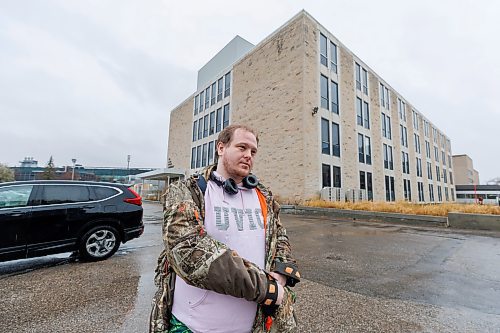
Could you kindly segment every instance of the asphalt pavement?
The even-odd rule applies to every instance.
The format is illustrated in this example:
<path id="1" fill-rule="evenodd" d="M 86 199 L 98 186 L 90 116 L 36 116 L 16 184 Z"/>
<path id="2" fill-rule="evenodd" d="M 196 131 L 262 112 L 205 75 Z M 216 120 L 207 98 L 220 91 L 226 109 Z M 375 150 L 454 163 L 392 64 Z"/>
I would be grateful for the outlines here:
<path id="1" fill-rule="evenodd" d="M 500 233 L 464 232 L 440 228 L 416 227 L 287 215 L 282 215 L 282 220 L 287 228 L 303 279 L 296 287 L 298 297 L 296 306 L 301 332 L 500 332 Z M 156 289 L 153 280 L 157 257 L 161 250 L 161 205 L 145 202 L 145 233 L 139 238 L 122 245 L 117 253 L 107 260 L 95 263 L 71 262 L 68 254 L 0 263 L 0 332 L 114 332 L 118 333 L 147 332 L 147 325 L 152 296 Z"/>

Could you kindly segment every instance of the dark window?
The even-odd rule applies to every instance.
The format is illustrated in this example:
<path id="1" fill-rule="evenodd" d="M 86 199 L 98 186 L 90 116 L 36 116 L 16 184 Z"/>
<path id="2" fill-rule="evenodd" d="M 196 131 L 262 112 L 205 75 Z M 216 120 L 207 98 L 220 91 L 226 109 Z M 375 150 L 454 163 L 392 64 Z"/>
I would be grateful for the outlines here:
<path id="1" fill-rule="evenodd" d="M 368 82 L 367 72 L 363 67 L 362 71 L 363 75 L 362 80 L 363 78 L 363 93 L 367 95 L 368 95 L 368 86 L 367 88 Z"/>
<path id="2" fill-rule="evenodd" d="M 366 182 L 365 173 L 364 171 L 360 171 L 360 189 L 366 189 Z"/>
<path id="3" fill-rule="evenodd" d="M 330 142 L 329 125 L 329 121 L 323 118 L 321 120 L 321 128 L 322 148 L 322 153 L 325 154 L 329 155 L 330 153 Z"/>
<path id="4" fill-rule="evenodd" d="M 220 132 L 222 129 L 222 108 L 218 108 L 216 111 L 216 133 Z"/>
<path id="5" fill-rule="evenodd" d="M 367 102 L 363 102 L 363 116 L 364 124 L 363 126 L 368 129 L 370 129 L 370 122 L 369 109 L 369 105 Z"/>
<path id="6" fill-rule="evenodd" d="M 338 92 L 338 85 L 336 82 L 332 81 L 330 82 L 331 86 L 331 111 L 337 114 L 339 114 Z"/>
<path id="7" fill-rule="evenodd" d="M 328 67 L 327 40 L 326 36 L 325 36 L 322 34 L 320 34 L 320 60 L 321 64 L 327 67 Z"/>
<path id="8" fill-rule="evenodd" d="M 365 156 L 366 164 L 371 165 L 371 141 L 369 137 L 365 136 Z"/>
<path id="9" fill-rule="evenodd" d="M 208 119 L 209 121 L 208 115 L 205 115 L 203 119 L 203 136 L 204 138 L 208 136 Z"/>
<path id="10" fill-rule="evenodd" d="M 368 172 L 367 172 L 367 192 L 368 200 L 373 200 L 373 195 L 372 178 L 372 173 Z"/>
<path id="11" fill-rule="evenodd" d="M 203 144 L 202 157 L 202 162 L 201 166 L 204 167 L 206 166 L 207 162 L 207 144 L 205 144 L 207 143 Z"/>
<path id="12" fill-rule="evenodd" d="M 328 82 L 328 78 L 321 74 L 320 79 L 321 99 L 321 107 L 325 109 L 329 109 L 329 99 Z"/>
<path id="13" fill-rule="evenodd" d="M 200 96 L 199 112 L 201 112 L 204 110 L 203 106 L 204 106 L 203 102 L 204 104 L 204 91 L 202 91 L 199 96 Z"/>
<path id="14" fill-rule="evenodd" d="M 209 135 L 211 135 L 215 133 L 215 111 L 212 111 L 210 114 L 210 122 Z"/>
<path id="15" fill-rule="evenodd" d="M 194 101 L 194 114 L 195 116 L 198 112 L 199 95 L 196 95 Z"/>
<path id="16" fill-rule="evenodd" d="M 214 141 L 210 141 L 208 145 L 208 163 L 209 165 L 213 164 L 214 158 Z"/>
<path id="17" fill-rule="evenodd" d="M 0 188 L 0 208 L 9 207 L 20 207 L 27 206 L 32 190 L 33 186 L 31 185 L 24 185 L 20 186 L 12 186 Z"/>
<path id="18" fill-rule="evenodd" d="M 322 164 L 322 187 L 331 187 L 331 169 L 330 165 Z"/>
<path id="19" fill-rule="evenodd" d="M 356 98 L 356 107 L 357 121 L 357 125 L 363 126 L 363 122 L 362 107 L 362 101 L 360 98 Z"/>
<path id="20" fill-rule="evenodd" d="M 198 124 L 196 120 L 193 123 L 193 127 L 192 140 L 193 142 L 196 141 L 197 137 L 197 126 Z"/>
<path id="21" fill-rule="evenodd" d="M 357 63 L 355 63 L 355 67 L 356 83 L 356 89 L 361 91 L 361 68 L 359 64 Z"/>
<path id="22" fill-rule="evenodd" d="M 229 104 L 225 104 L 227 105 L 224 105 L 223 114 L 223 129 L 226 128 L 229 124 L 229 114 L 230 110 L 229 108 Z"/>
<path id="23" fill-rule="evenodd" d="M 213 83 L 211 86 L 211 105 L 215 104 L 216 98 L 216 83 Z"/>
<path id="24" fill-rule="evenodd" d="M 201 146 L 197 146 L 196 151 L 196 168 L 199 168 L 201 165 Z"/>
<path id="25" fill-rule="evenodd" d="M 217 83 L 217 102 L 218 102 L 222 99 L 223 83 L 223 78 L 220 78 Z"/>
<path id="26" fill-rule="evenodd" d="M 191 169 L 194 169 L 196 166 L 196 147 L 194 147 L 192 148 L 191 157 Z"/>
<path id="27" fill-rule="evenodd" d="M 200 118 L 198 121 L 198 140 L 202 139 L 203 135 L 203 122 L 202 124 L 203 118 Z"/>
<path id="28" fill-rule="evenodd" d="M 332 72 L 333 70 L 336 74 L 337 72 L 337 45 L 332 42 L 330 42 L 330 53 L 331 61 L 330 61 Z"/>
<path id="29" fill-rule="evenodd" d="M 333 187 L 341 188 L 341 168 L 336 166 L 333 166 Z"/>
<path id="30" fill-rule="evenodd" d="M 96 199 L 99 200 L 106 199 L 115 195 L 118 193 L 117 190 L 109 187 L 93 186 L 93 188 L 95 195 Z"/>
<path id="31" fill-rule="evenodd" d="M 225 75 L 225 84 L 224 97 L 228 97 L 230 94 L 230 86 L 231 76 L 231 72 L 230 72 Z"/>
<path id="32" fill-rule="evenodd" d="M 78 202 L 83 202 L 90 201 L 90 195 L 88 186 L 64 185 L 47 185 L 43 186 L 41 203 L 42 205 L 53 204 L 71 203 Z"/>
<path id="33" fill-rule="evenodd" d="M 358 151 L 359 161 L 360 163 L 364 163 L 365 162 L 364 147 L 364 137 L 362 134 L 358 134 Z"/>
<path id="34" fill-rule="evenodd" d="M 333 150 L 332 154 L 335 156 L 340 157 L 340 140 L 339 125 L 336 123 L 332 122 L 332 146 Z"/>
<path id="35" fill-rule="evenodd" d="M 205 91 L 205 109 L 208 109 L 210 101 L 210 87 L 207 87 Z"/>

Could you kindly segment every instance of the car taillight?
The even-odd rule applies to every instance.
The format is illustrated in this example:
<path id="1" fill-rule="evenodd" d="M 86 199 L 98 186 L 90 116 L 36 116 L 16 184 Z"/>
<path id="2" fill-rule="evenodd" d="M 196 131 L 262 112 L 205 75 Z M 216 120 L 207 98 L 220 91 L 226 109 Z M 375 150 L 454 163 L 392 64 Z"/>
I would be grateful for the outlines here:
<path id="1" fill-rule="evenodd" d="M 128 187 L 128 191 L 129 191 L 136 197 L 132 198 L 128 198 L 124 199 L 124 203 L 125 202 L 136 205 L 141 206 L 142 204 L 142 199 L 133 189 L 129 188 Z"/>

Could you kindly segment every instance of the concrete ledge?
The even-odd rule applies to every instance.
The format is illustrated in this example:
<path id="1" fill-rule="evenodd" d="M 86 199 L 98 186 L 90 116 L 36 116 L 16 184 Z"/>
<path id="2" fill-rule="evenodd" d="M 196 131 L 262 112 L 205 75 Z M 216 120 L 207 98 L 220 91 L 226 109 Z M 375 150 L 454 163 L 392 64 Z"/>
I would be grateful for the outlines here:
<path id="1" fill-rule="evenodd" d="M 481 230 L 500 231 L 500 215 L 471 214 L 464 213 L 450 212 L 448 215 L 448 225 L 452 228 Z"/>
<path id="2" fill-rule="evenodd" d="M 334 218 L 358 219 L 368 221 L 413 225 L 432 226 L 439 226 L 446 227 L 448 218 L 442 217 L 422 215 L 413 215 L 394 213 L 378 212 L 354 210 L 348 210 L 328 208 L 310 207 L 307 206 L 281 205 L 281 213 L 288 214 L 318 216 L 322 216 Z"/>

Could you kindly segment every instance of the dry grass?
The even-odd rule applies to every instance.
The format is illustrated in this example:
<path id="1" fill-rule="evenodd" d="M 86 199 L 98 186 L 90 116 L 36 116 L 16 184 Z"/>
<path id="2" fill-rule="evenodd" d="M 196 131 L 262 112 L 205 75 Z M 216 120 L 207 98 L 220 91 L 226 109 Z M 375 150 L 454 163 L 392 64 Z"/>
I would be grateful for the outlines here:
<path id="1" fill-rule="evenodd" d="M 497 206 L 470 204 L 444 203 L 440 204 L 421 204 L 409 203 L 404 201 L 392 202 L 373 202 L 369 201 L 349 202 L 332 202 L 320 200 L 313 200 L 305 202 L 305 206 L 342 209 L 372 211 L 408 214 L 440 216 L 447 216 L 449 212 L 455 212 L 479 214 L 487 214 L 500 215 L 500 207 Z"/>

